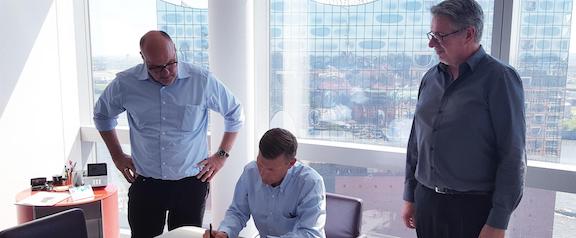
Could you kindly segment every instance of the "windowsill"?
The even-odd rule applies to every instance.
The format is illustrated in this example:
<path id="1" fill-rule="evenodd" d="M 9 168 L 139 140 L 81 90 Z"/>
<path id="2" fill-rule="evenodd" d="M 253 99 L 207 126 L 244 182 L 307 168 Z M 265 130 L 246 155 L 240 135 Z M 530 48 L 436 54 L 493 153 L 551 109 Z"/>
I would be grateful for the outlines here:
<path id="1" fill-rule="evenodd" d="M 312 162 L 329 163 L 348 166 L 353 166 L 370 168 L 403 170 L 405 165 L 406 149 L 399 147 L 369 145 L 304 139 L 300 139 L 297 158 Z M 576 165 L 570 165 L 529 160 L 526 176 L 526 186 L 561 192 L 576 193 L 576 185 L 572 182 L 576 180 Z M 81 126 L 81 140 L 84 142 L 103 142 L 99 134 L 94 125 Z M 124 126 L 115 128 L 121 144 L 130 144 L 128 127 Z"/>

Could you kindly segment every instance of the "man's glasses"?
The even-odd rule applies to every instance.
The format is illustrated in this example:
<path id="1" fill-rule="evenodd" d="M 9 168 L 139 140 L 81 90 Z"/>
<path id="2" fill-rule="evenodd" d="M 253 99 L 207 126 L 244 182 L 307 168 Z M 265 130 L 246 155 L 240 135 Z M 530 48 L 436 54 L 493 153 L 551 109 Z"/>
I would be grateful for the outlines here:
<path id="1" fill-rule="evenodd" d="M 441 43 L 443 42 L 445 37 L 458 33 L 467 28 L 463 28 L 446 34 L 439 33 L 437 32 L 433 32 L 431 31 L 427 33 L 427 36 L 429 40 L 431 40 L 433 39 L 438 42 Z"/>
<path id="2" fill-rule="evenodd" d="M 178 63 L 179 62 L 175 61 L 162 65 L 152 65 L 148 67 L 148 71 L 149 70 L 156 73 L 160 73 L 164 71 L 165 69 L 169 69 L 168 67 L 172 66 Z"/>

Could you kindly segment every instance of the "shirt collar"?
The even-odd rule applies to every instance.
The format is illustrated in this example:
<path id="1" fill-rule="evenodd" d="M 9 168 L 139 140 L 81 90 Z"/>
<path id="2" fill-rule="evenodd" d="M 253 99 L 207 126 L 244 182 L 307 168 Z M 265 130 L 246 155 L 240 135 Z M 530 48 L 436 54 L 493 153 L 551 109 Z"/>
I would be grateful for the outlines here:
<path id="1" fill-rule="evenodd" d="M 152 80 L 149 74 L 145 64 L 140 64 L 139 67 L 137 75 L 138 75 L 137 79 L 140 80 L 148 80 L 148 79 Z M 178 62 L 177 67 L 178 67 L 178 71 L 177 75 L 176 80 L 181 79 L 187 78 L 190 76 L 187 70 L 184 69 L 184 66 L 181 65 L 185 63 Z"/>
<path id="2" fill-rule="evenodd" d="M 290 184 L 291 179 L 294 177 L 295 169 L 297 166 L 301 166 L 299 165 L 299 161 L 295 161 L 297 162 L 289 169 L 288 170 L 284 178 L 279 186 L 275 187 L 273 187 L 269 185 L 264 185 L 269 187 L 272 189 L 277 189 L 281 191 L 279 192 L 284 192 L 289 184 Z"/>
<path id="3" fill-rule="evenodd" d="M 481 45 L 478 50 L 471 56 L 462 64 L 459 66 L 461 70 L 462 68 L 463 67 L 468 66 L 470 70 L 470 71 L 474 71 L 476 67 L 484 57 L 486 53 Z M 449 66 L 441 62 L 437 65 L 444 71 L 447 71 Z"/>

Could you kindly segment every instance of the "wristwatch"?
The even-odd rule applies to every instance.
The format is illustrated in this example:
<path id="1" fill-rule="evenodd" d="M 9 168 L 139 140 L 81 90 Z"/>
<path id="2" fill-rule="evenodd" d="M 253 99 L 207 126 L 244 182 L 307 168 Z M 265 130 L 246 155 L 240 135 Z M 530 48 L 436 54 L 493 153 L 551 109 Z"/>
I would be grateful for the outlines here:
<path id="1" fill-rule="evenodd" d="M 221 158 L 227 158 L 229 157 L 229 153 L 224 150 L 225 149 L 220 148 L 219 149 L 216 153 L 216 155 L 220 157 Z"/>

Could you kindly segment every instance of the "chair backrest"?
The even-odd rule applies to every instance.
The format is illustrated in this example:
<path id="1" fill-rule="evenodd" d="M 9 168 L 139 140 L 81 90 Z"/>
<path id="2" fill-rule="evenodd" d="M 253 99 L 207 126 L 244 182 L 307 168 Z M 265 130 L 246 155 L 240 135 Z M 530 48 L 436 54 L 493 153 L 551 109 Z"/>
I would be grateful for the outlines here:
<path id="1" fill-rule="evenodd" d="M 348 238 L 360 236 L 362 220 L 362 199 L 331 193 L 326 193 L 326 219 L 325 232 L 327 238 Z"/>
<path id="2" fill-rule="evenodd" d="M 36 238 L 40 237 L 45 238 L 87 238 L 87 230 L 86 223 L 83 211 L 77 207 L 54 214 L 30 221 L 2 231 L 0 233 L 0 238 Z"/>

